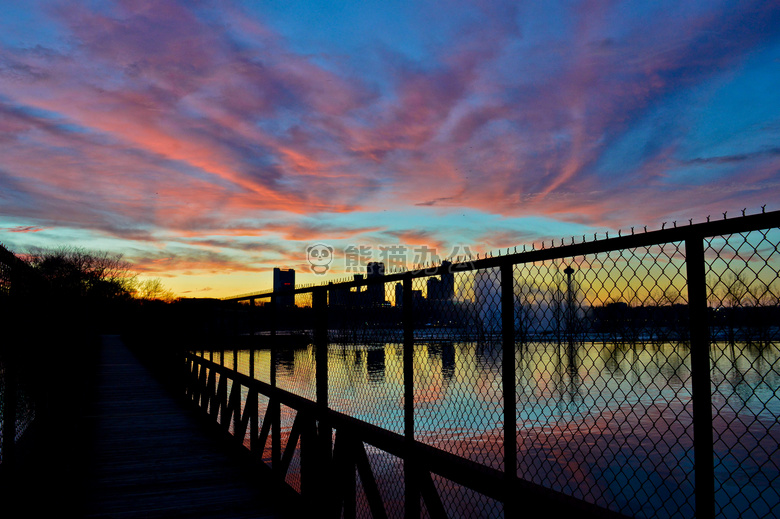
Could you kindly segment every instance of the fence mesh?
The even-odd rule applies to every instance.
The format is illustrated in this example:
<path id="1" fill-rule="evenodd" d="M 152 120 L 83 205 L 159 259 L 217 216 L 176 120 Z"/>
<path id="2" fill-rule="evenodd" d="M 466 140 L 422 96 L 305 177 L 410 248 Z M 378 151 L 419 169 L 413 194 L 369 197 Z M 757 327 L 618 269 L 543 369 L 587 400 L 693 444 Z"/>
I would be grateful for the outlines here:
<path id="1" fill-rule="evenodd" d="M 692 393 L 691 334 L 685 240 L 654 245 L 629 247 L 539 261 L 509 261 L 502 267 L 483 261 L 386 281 L 378 273 L 327 289 L 325 345 L 314 345 L 318 308 L 312 290 L 295 294 L 290 305 L 258 306 L 256 335 L 276 330 L 275 354 L 261 346 L 254 350 L 254 376 L 266 382 L 275 369 L 277 387 L 316 401 L 317 347 L 327 347 L 327 387 L 329 408 L 395 433 L 404 434 L 405 385 L 412 383 L 414 440 L 500 472 L 508 455 L 516 454 L 517 478 L 630 517 L 692 517 L 697 516 Z M 780 230 L 774 228 L 709 238 L 704 240 L 710 346 L 716 513 L 720 517 L 774 517 L 780 507 L 780 369 Z M 441 475 L 430 475 L 448 517 L 499 517 L 505 505 Z M 365 442 L 364 446 L 388 516 L 401 517 L 404 507 L 403 460 Z M 503 380 L 505 327 L 514 331 L 515 380 Z M 516 427 L 504 423 L 504 386 L 514 387 Z M 369 499 L 358 475 L 357 516 L 371 517 Z M 298 411 L 283 406 L 281 432 L 285 439 Z M 517 453 L 504 453 L 504 436 L 515 433 Z M 297 452 L 287 482 L 299 489 Z M 511 323 L 505 322 L 504 290 L 511 290 Z M 502 268 L 510 269 L 511 287 L 502 286 Z M 423 517 L 433 513 L 434 502 L 422 502 Z M 412 381 L 404 380 L 404 363 L 411 363 Z M 248 372 L 238 352 L 239 372 Z M 411 328 L 412 345 L 403 342 Z"/>
<path id="2" fill-rule="evenodd" d="M 456 284 L 453 275 L 423 277 L 413 281 L 415 325 L 414 398 L 415 439 L 499 470 L 503 469 L 502 426 L 503 420 L 501 364 L 501 294 L 499 269 L 482 269 L 458 276 L 458 297 L 454 292 Z"/>
<path id="3" fill-rule="evenodd" d="M 360 291 L 356 290 L 336 291 L 331 297 L 328 309 L 329 334 L 328 355 L 328 399 L 330 408 L 398 433 L 403 431 L 403 351 L 401 338 L 395 329 L 402 329 L 402 323 L 399 313 L 401 308 L 395 295 L 395 285 L 388 283 Z"/>
<path id="4" fill-rule="evenodd" d="M 691 516 L 693 489 L 689 350 L 686 343 L 687 309 L 682 245 L 675 243 L 515 266 L 515 320 L 518 340 L 517 358 L 519 477 L 637 518 Z"/>
<path id="5" fill-rule="evenodd" d="M 706 242 L 708 295 L 710 301 L 713 426 L 716 481 L 716 511 L 722 517 L 765 517 L 777 514 L 780 509 L 780 430 L 777 423 L 780 412 L 780 354 L 778 347 L 780 316 L 780 273 L 779 230 L 772 229 L 748 233 L 714 237 Z"/>

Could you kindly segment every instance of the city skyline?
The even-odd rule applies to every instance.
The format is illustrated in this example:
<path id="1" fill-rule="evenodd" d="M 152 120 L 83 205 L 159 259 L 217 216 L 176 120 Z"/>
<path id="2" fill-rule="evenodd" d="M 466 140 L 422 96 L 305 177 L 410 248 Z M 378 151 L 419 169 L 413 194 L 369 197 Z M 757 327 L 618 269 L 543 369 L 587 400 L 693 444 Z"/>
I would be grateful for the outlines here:
<path id="1" fill-rule="evenodd" d="M 348 250 L 371 251 L 359 258 L 393 267 L 380 253 L 402 246 L 411 264 L 417 251 L 429 251 L 431 260 L 565 238 L 705 219 L 780 208 L 780 6 L 770 2 L 585 2 L 572 4 L 428 2 L 199 3 L 130 1 L 86 3 L 29 1 L 23 5 L 0 0 L 0 242 L 17 254 L 33 247 L 75 246 L 121 253 L 143 277 L 158 277 L 181 297 L 222 297 L 272 287 L 274 267 L 294 269 L 304 284 L 351 276 Z M 332 247 L 334 255 L 319 275 L 308 268 L 307 248 L 317 243 Z"/>

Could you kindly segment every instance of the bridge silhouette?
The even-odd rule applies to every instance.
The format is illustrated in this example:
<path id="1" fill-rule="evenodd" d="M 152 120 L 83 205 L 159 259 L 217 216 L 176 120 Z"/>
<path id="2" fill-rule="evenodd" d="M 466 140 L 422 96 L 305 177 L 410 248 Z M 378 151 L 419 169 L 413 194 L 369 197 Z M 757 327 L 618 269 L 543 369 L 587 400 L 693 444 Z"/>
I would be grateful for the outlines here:
<path id="1" fill-rule="evenodd" d="M 590 241 L 584 240 L 423 269 L 275 293 L 267 291 L 175 308 L 185 319 L 168 321 L 168 328 L 189 331 L 166 348 L 135 336 L 132 356 L 117 337 L 103 338 L 94 402 L 87 407 L 70 397 L 62 408 L 76 409 L 91 451 L 83 456 L 82 484 L 70 486 L 86 516 L 295 517 L 508 517 L 554 513 L 587 517 L 772 517 L 780 507 L 780 428 L 777 423 L 780 368 L 780 211 Z M 15 428 L 25 410 L 23 390 L 13 397 L 14 359 L 4 358 L 3 473 L 19 462 Z M 424 290 L 446 276 L 453 276 L 453 294 L 430 296 Z M 1 485 L 14 491 L 36 484 L 34 473 L 16 481 L 6 476 Z"/>

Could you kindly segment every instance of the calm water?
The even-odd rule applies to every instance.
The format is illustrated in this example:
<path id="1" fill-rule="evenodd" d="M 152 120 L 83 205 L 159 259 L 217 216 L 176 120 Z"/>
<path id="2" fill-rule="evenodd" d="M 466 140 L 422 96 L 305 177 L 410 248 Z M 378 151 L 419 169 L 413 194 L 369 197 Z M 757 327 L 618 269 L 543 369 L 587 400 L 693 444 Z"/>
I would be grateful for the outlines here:
<path id="1" fill-rule="evenodd" d="M 522 478 L 636 517 L 694 517 L 690 356 L 686 346 L 667 344 L 628 345 L 592 342 L 573 348 L 548 344 L 530 344 L 516 350 L 518 474 Z M 713 349 L 713 433 L 715 441 L 716 497 L 720 517 L 772 517 L 780 514 L 780 424 L 780 354 L 774 345 L 759 348 L 742 345 L 714 344 Z M 502 431 L 503 427 L 501 360 L 500 348 L 469 343 L 417 344 L 414 354 L 415 435 L 418 440 L 499 469 L 503 469 Z M 403 431 L 403 355 L 400 343 L 368 346 L 329 346 L 329 401 L 332 408 L 398 433 Z M 283 351 L 277 361 L 278 386 L 313 400 L 315 396 L 315 363 L 313 347 Z M 476 496 L 466 499 L 447 481 L 438 482 L 443 501 L 462 517 L 500 515 L 500 506 L 481 513 L 479 507 L 496 505 Z M 388 487 L 396 486 L 400 463 L 385 454 L 369 449 L 378 478 Z M 255 378 L 270 383 L 270 351 L 255 350 Z M 238 351 L 238 370 L 249 375 L 249 351 Z M 233 351 L 205 355 L 233 367 Z M 294 413 L 286 409 L 283 418 L 287 431 L 291 427 Z M 391 516 L 401 508 L 391 503 Z M 397 495 L 398 488 L 386 491 L 388 496 Z"/>

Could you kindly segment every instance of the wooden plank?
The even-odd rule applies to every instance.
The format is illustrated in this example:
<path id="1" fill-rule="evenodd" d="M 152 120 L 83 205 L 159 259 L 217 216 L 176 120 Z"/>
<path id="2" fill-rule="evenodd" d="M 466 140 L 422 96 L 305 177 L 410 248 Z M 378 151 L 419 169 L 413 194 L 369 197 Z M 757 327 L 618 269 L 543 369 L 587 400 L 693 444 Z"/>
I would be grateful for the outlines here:
<path id="1" fill-rule="evenodd" d="M 85 516 L 90 517 L 203 517 L 212 518 L 285 517 L 278 492 L 269 479 L 244 465 L 225 451 L 225 444 L 205 432 L 202 425 L 139 364 L 117 337 L 108 337 L 104 341 L 94 412 L 84 419 L 92 425 L 95 439 L 86 487 Z"/>

